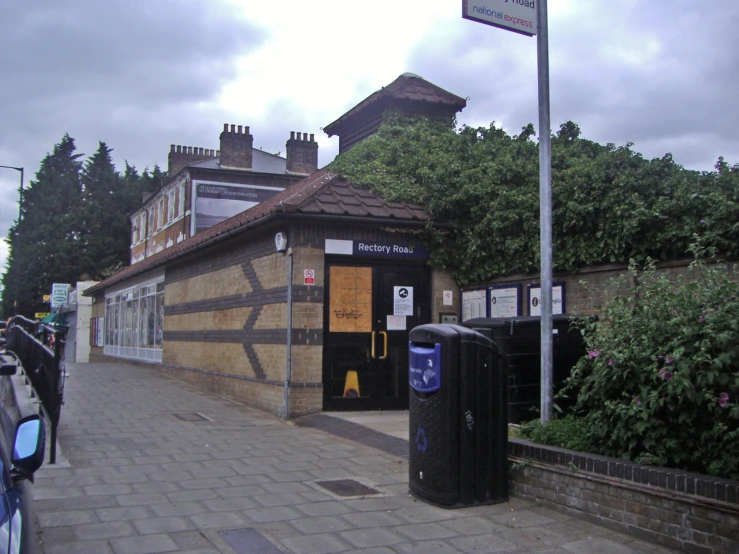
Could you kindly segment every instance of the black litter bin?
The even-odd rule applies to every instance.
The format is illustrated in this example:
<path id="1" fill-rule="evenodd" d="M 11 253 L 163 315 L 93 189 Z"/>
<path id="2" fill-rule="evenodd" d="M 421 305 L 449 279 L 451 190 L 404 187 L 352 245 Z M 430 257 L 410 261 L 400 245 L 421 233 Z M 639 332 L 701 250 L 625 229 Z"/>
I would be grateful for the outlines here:
<path id="1" fill-rule="evenodd" d="M 414 496 L 443 507 L 459 507 L 508 501 L 507 444 L 507 373 L 505 357 L 495 343 L 476 331 L 457 325 L 431 324 L 417 327 L 410 331 L 409 356 L 409 479 L 410 491 Z"/>
<path id="2" fill-rule="evenodd" d="M 513 318 L 476 318 L 465 321 L 462 325 L 477 331 L 494 341 L 502 350 L 506 356 L 508 364 L 509 386 L 508 396 L 509 400 L 508 419 L 509 423 L 519 423 L 537 418 L 541 403 L 541 345 L 540 316 L 527 316 Z M 582 336 L 579 331 L 570 329 L 570 316 L 557 314 L 552 316 L 553 343 L 552 350 L 554 391 L 559 390 L 570 373 L 571 369 L 586 352 Z M 566 405 L 565 401 L 559 401 L 559 405 Z"/>

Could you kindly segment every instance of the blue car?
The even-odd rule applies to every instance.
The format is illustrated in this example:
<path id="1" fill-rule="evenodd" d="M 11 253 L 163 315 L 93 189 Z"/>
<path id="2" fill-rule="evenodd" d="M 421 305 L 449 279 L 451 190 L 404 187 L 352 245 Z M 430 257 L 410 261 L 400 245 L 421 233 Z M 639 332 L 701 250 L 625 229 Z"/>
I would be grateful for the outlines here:
<path id="1" fill-rule="evenodd" d="M 28 554 L 34 551 L 33 517 L 29 510 L 30 502 L 29 491 L 25 490 L 27 481 L 33 482 L 33 475 L 43 463 L 45 450 L 45 425 L 43 420 L 36 414 L 21 418 L 14 426 L 12 419 L 4 409 L 0 409 L 0 554 Z M 17 365 L 3 362 L 0 366 L 0 379 L 8 379 L 2 376 L 15 375 Z"/>

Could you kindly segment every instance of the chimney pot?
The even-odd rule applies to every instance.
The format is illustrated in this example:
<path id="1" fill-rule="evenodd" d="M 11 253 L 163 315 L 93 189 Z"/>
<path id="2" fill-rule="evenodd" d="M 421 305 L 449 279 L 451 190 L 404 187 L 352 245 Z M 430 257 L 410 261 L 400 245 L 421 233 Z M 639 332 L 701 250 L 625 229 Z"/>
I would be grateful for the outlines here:
<path id="1" fill-rule="evenodd" d="M 309 143 L 308 138 L 308 133 L 296 132 L 292 131 L 290 140 L 286 143 L 286 170 L 292 173 L 305 174 L 311 174 L 317 170 L 318 157 L 317 156 L 318 145 L 314 140 L 313 134 Z"/>
<path id="2" fill-rule="evenodd" d="M 251 169 L 253 161 L 253 138 L 249 133 L 249 126 L 238 125 L 238 133 L 236 124 L 230 124 L 230 133 L 227 127 L 224 128 L 224 132 L 220 135 L 220 151 L 216 153 L 220 158 L 220 166 L 227 167 L 246 169 Z"/>
<path id="3" fill-rule="evenodd" d="M 223 132 L 228 132 L 228 124 L 226 123 L 224 123 L 224 127 Z"/>
<path id="4" fill-rule="evenodd" d="M 181 145 L 177 145 L 176 148 L 176 153 L 181 153 L 182 151 L 182 149 Z"/>
<path id="5" fill-rule="evenodd" d="M 175 149 L 175 145 L 173 144 L 172 143 L 170 150 L 170 152 L 174 152 L 176 151 Z"/>
<path id="6" fill-rule="evenodd" d="M 314 142 L 314 134 L 310 134 L 310 142 Z"/>

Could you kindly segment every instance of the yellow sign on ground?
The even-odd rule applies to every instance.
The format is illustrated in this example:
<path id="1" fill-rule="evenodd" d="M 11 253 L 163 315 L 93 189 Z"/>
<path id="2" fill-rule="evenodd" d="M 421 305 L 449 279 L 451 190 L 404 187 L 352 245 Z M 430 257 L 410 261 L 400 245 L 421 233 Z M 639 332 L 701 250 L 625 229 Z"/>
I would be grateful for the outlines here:
<path id="1" fill-rule="evenodd" d="M 50 313 L 48 312 L 38 312 L 34 314 L 34 318 L 37 319 L 42 319 L 50 315 Z"/>

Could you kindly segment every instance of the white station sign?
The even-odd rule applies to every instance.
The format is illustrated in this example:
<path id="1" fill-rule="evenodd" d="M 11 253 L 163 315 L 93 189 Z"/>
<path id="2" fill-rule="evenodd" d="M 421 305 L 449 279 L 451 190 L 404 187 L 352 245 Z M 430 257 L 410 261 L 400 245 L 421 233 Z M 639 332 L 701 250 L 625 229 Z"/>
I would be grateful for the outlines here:
<path id="1" fill-rule="evenodd" d="M 537 35 L 536 0 L 463 0 L 463 18 L 497 27 L 530 36 Z"/>

